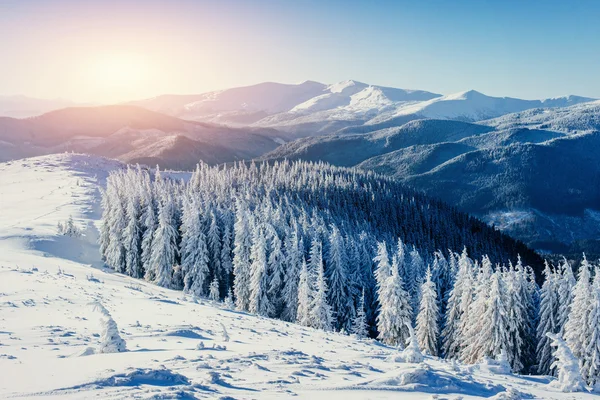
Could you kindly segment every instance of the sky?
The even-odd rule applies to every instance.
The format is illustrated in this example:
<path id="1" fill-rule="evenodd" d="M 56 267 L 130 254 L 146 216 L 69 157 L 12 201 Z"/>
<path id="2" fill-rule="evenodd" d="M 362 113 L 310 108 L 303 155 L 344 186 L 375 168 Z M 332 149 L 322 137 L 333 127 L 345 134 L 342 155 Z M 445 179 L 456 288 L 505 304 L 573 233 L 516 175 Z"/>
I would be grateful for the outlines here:
<path id="1" fill-rule="evenodd" d="M 145 98 L 163 94 L 191 94 L 270 81 L 286 83 L 299 83 L 308 80 L 330 83 L 351 79 L 371 84 L 425 90 L 445 94 L 474 89 L 489 95 L 536 99 L 573 94 L 600 98 L 600 22 L 600 2 L 593 0 L 418 1 L 256 0 L 138 0 L 0 0 L 0 95 L 24 95 L 43 98 L 61 98 L 81 102 L 108 103 Z"/>

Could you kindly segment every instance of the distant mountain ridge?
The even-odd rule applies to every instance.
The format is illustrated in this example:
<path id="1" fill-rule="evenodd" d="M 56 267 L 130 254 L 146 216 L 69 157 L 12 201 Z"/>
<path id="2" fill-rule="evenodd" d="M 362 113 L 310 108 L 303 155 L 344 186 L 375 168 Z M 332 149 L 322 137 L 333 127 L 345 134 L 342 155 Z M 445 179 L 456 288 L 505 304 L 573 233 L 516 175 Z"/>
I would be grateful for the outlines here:
<path id="1" fill-rule="evenodd" d="M 212 165 L 221 163 L 254 158 L 274 149 L 282 142 L 280 133 L 272 129 L 258 128 L 232 128 L 203 122 L 187 121 L 134 106 L 116 105 L 95 107 L 75 107 L 58 110 L 27 119 L 0 118 L 0 162 L 25 157 L 69 151 L 81 152 L 113 158 L 132 163 L 142 163 L 170 168 L 192 169 L 200 160 Z"/>
<path id="2" fill-rule="evenodd" d="M 398 178 L 411 186 L 478 216 L 538 249 L 553 251 L 564 251 L 578 242 L 600 238 L 600 159 L 597 155 L 600 150 L 600 100 L 561 108 L 532 109 L 477 123 L 435 119 L 414 120 L 397 127 L 380 129 L 369 133 L 345 133 L 302 139 L 289 143 L 262 157 L 263 160 L 281 159 L 323 161 L 342 166 L 355 166 Z"/>
<path id="3" fill-rule="evenodd" d="M 474 90 L 445 95 L 419 90 L 411 90 L 385 87 L 349 80 L 329 85 L 311 81 L 295 84 L 265 83 L 196 95 L 169 95 L 128 103 L 185 119 L 237 126 L 249 125 L 257 127 L 271 127 L 300 137 L 320 135 L 346 131 L 359 133 L 397 125 L 416 119 L 428 118 L 449 119 L 471 122 L 498 117 L 506 114 L 534 108 L 565 107 L 595 100 L 578 96 L 569 96 L 540 100 L 527 100 L 505 97 L 490 97 Z"/>

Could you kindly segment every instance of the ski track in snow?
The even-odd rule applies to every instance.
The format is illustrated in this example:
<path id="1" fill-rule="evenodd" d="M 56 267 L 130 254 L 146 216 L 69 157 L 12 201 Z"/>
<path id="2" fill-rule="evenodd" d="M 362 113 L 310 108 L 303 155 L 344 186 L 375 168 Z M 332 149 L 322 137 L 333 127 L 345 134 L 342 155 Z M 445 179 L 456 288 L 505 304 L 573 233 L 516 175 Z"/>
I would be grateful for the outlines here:
<path id="1" fill-rule="evenodd" d="M 526 398 L 554 399 L 595 398 L 593 394 L 563 394 L 548 386 L 549 378 L 495 374 L 483 366 L 468 366 L 427 358 L 423 364 L 395 363 L 398 351 L 372 340 L 361 341 L 341 334 L 330 334 L 288 323 L 224 309 L 222 305 L 200 300 L 101 268 L 96 241 L 99 212 L 98 185 L 102 185 L 109 171 L 123 166 L 118 162 L 90 156 L 62 154 L 21 160 L 0 164 L 0 371 L 0 398 L 137 398 L 146 399 L 179 398 L 340 398 L 466 399 L 477 398 L 511 399 Z M 95 354 L 101 330 L 99 313 L 91 304 L 100 301 L 110 312 L 127 344 L 127 353 Z M 71 215 L 86 235 L 78 239 L 57 235 L 57 223 L 66 221 Z"/>

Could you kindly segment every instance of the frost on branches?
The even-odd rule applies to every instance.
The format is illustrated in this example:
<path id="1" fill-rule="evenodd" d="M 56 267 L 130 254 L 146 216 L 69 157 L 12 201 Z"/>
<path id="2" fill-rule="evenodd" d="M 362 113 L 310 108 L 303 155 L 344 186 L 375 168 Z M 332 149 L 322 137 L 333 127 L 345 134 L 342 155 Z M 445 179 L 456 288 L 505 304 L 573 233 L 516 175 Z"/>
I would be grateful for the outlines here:
<path id="1" fill-rule="evenodd" d="M 199 165 L 188 181 L 173 180 L 164 172 L 134 168 L 112 172 L 102 195 L 103 219 L 100 234 L 100 252 L 106 265 L 120 273 L 147 280 L 161 286 L 224 302 L 225 306 L 318 329 L 350 332 L 359 337 L 377 337 L 387 345 L 403 347 L 408 344 L 426 355 L 473 363 L 502 358 L 515 373 L 559 374 L 568 368 L 564 350 L 553 351 L 549 334 L 562 336 L 578 360 L 577 371 L 588 386 L 599 384 L 600 337 L 600 280 L 597 266 L 585 259 L 576 275 L 566 259 L 557 265 L 546 264 L 542 288 L 538 287 L 530 263 L 540 272 L 544 262 L 522 245 L 478 221 L 373 173 L 303 162 L 278 162 L 271 164 L 241 164 L 217 167 Z M 107 317 L 106 349 L 125 349 L 113 320 Z"/>

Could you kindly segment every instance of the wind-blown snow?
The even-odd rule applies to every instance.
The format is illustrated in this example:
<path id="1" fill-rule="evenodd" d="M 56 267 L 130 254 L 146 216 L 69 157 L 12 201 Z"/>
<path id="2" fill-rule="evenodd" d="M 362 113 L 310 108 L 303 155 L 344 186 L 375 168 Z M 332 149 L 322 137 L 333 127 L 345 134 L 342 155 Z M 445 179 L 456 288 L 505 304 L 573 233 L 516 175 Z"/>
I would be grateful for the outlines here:
<path id="1" fill-rule="evenodd" d="M 95 232 L 98 221 L 98 190 L 110 170 L 123 167 L 121 163 L 97 157 L 68 154 L 59 154 L 0 164 L 0 371 L 0 398 L 219 398 L 322 398 L 343 397 L 349 399 L 372 398 L 523 398 L 559 399 L 574 398 L 551 387 L 549 377 L 522 377 L 491 372 L 488 366 L 463 366 L 426 357 L 424 362 L 415 364 L 395 362 L 400 351 L 371 340 L 360 341 L 348 336 L 333 334 L 224 309 L 221 304 L 195 300 L 178 292 L 165 289 L 100 268 Z M 126 344 L 127 352 L 99 354 L 102 315 L 94 305 L 98 301 L 110 312 Z M 81 237 L 58 236 L 56 226 L 70 217 L 85 234 Z M 594 398 L 592 394 L 576 393 L 578 399 Z"/>

